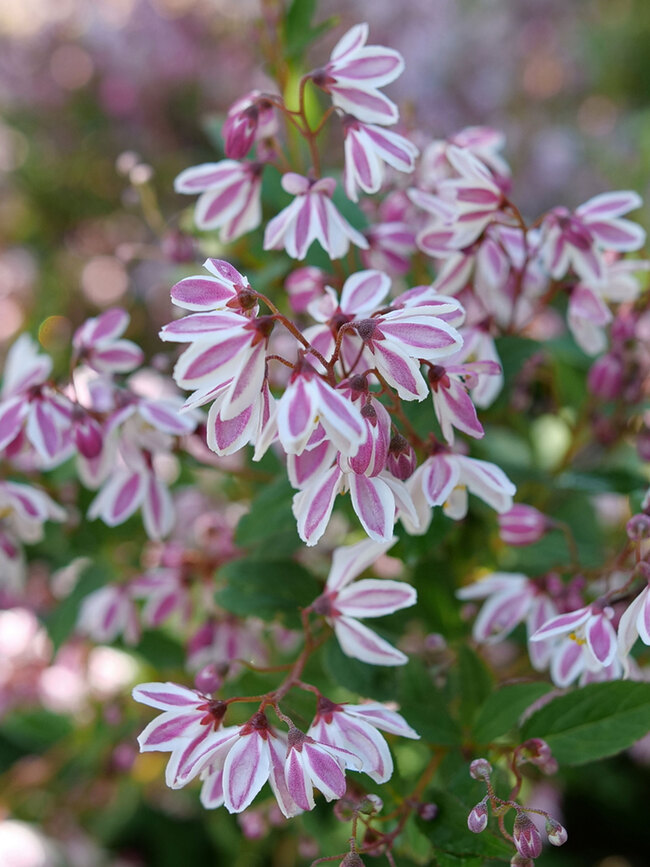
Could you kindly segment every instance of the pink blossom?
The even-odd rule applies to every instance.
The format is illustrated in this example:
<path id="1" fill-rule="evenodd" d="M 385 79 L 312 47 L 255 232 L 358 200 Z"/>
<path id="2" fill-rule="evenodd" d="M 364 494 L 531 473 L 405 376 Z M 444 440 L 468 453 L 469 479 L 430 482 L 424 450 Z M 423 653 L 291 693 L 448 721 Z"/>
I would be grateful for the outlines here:
<path id="1" fill-rule="evenodd" d="M 393 775 L 393 761 L 386 741 L 378 729 L 410 739 L 419 739 L 419 735 L 413 730 L 399 714 L 378 703 L 371 702 L 359 705 L 336 704 L 323 696 L 319 696 L 316 715 L 307 733 L 321 744 L 334 746 L 347 750 L 362 761 L 362 771 L 370 776 L 377 783 L 384 783 Z"/>
<path id="2" fill-rule="evenodd" d="M 183 618 L 187 620 L 191 612 L 191 608 L 187 585 L 180 568 L 153 568 L 130 582 L 130 591 L 133 597 L 147 600 L 142 612 L 142 621 L 151 628 L 155 628 L 179 610 Z"/>
<path id="3" fill-rule="evenodd" d="M 133 370 L 142 363 L 144 355 L 141 349 L 131 341 L 120 338 L 128 326 L 130 318 L 127 312 L 119 308 L 111 308 L 95 318 L 88 319 L 73 335 L 73 344 L 77 357 L 93 369 L 100 373 L 125 373 Z"/>
<path id="4" fill-rule="evenodd" d="M 454 428 L 474 438 L 482 438 L 485 433 L 478 419 L 473 402 L 468 393 L 469 389 L 476 385 L 478 374 L 489 375 L 500 375 L 501 369 L 499 365 L 491 361 L 465 363 L 463 364 L 433 365 L 429 367 L 428 376 L 433 400 L 434 410 L 444 437 L 449 444 L 454 444 Z"/>
<path id="5" fill-rule="evenodd" d="M 441 181 L 453 176 L 455 171 L 448 158 L 448 153 L 451 148 L 459 148 L 468 152 L 488 168 L 501 188 L 507 190 L 510 184 L 511 170 L 500 153 L 505 143 L 505 137 L 502 132 L 485 126 L 472 126 L 463 129 L 444 140 L 434 140 L 424 149 L 418 172 L 418 186 L 424 189 L 436 189 Z"/>
<path id="6" fill-rule="evenodd" d="M 229 108 L 226 120 L 222 128 L 225 153 L 228 158 L 236 160 L 243 158 L 249 151 L 256 140 L 272 137 L 277 131 L 278 126 L 274 108 L 271 102 L 258 90 L 253 90 L 239 99 Z"/>
<path id="7" fill-rule="evenodd" d="M 462 455 L 441 451 L 427 459 L 409 479 L 408 486 L 417 510 L 420 521 L 419 525 L 411 525 L 405 515 L 401 518 L 412 532 L 424 533 L 430 522 L 430 507 L 441 506 L 446 515 L 457 520 L 466 516 L 468 504 L 468 492 L 478 496 L 499 513 L 508 511 L 512 506 L 512 498 L 517 489 L 499 467 L 492 463 Z"/>
<path id="8" fill-rule="evenodd" d="M 370 618 L 384 616 L 415 604 L 417 597 L 416 591 L 406 583 L 384 579 L 366 579 L 352 583 L 355 578 L 371 565 L 395 543 L 396 539 L 392 538 L 388 542 L 378 543 L 369 539 L 351 546 L 337 549 L 333 554 L 332 565 L 323 593 L 312 605 L 313 610 L 325 616 L 328 622 L 333 628 L 344 654 L 371 664 L 388 666 L 405 664 L 408 660 L 406 656 L 358 621 L 358 618 Z"/>
<path id="9" fill-rule="evenodd" d="M 306 312 L 310 304 L 318 299 L 324 293 L 328 280 L 328 275 L 319 268 L 312 266 L 306 266 L 292 271 L 285 280 L 285 288 L 288 294 L 291 307 L 295 313 L 302 313 Z"/>
<path id="10" fill-rule="evenodd" d="M 110 643 L 119 636 L 123 636 L 126 643 L 132 645 L 137 644 L 140 637 L 140 629 L 137 612 L 129 586 L 109 584 L 91 593 L 85 597 L 80 608 L 77 624 L 78 631 L 90 637 L 97 643 Z"/>
<path id="11" fill-rule="evenodd" d="M 176 179 L 174 185 L 176 192 L 192 195 L 200 194 L 194 216 L 197 227 L 204 230 L 220 229 L 219 237 L 222 243 L 228 243 L 256 228 L 261 223 L 261 181 L 262 165 L 258 163 L 240 163 L 233 160 L 224 160 L 218 163 L 208 163 L 186 169 Z"/>
<path id="12" fill-rule="evenodd" d="M 404 137 L 374 124 L 364 124 L 348 114 L 343 121 L 345 159 L 344 186 L 346 194 L 352 201 L 358 201 L 358 188 L 369 194 L 379 191 L 384 181 L 385 171 L 384 163 L 398 171 L 408 173 L 413 171 L 418 151 L 417 147 Z"/>
<path id="13" fill-rule="evenodd" d="M 635 192 L 621 191 L 601 194 L 591 199 L 572 212 L 562 207 L 555 208 L 544 218 L 543 227 L 542 254 L 547 268 L 553 278 L 560 279 L 567 275 L 571 267 L 583 281 L 600 285 L 605 282 L 605 265 L 602 253 L 605 249 L 625 252 L 639 249 L 645 241 L 645 232 L 640 226 L 620 217 L 624 214 L 641 206 L 641 199 Z"/>
<path id="14" fill-rule="evenodd" d="M 495 572 L 457 591 L 457 596 L 463 600 L 486 599 L 474 623 L 472 633 L 475 640 L 479 642 L 490 643 L 498 642 L 508 635 L 521 623 L 526 623 L 529 640 L 530 657 L 534 668 L 539 671 L 547 668 L 554 646 L 554 641 L 536 642 L 531 643 L 531 637 L 541 625 L 557 614 L 557 607 L 550 597 L 537 584 L 521 574 Z"/>
<path id="15" fill-rule="evenodd" d="M 287 753 L 285 763 L 285 779 L 289 794 L 295 803 L 303 810 L 311 810 L 315 805 L 313 790 L 315 785 L 328 801 L 341 798 L 346 792 L 346 783 L 344 769 L 349 766 L 361 771 L 363 760 L 350 751 L 331 744 L 323 744 L 293 727 L 289 731 Z"/>
<path id="16" fill-rule="evenodd" d="M 304 259 L 313 241 L 317 241 L 332 259 L 339 259 L 347 253 L 350 243 L 364 250 L 369 246 L 365 238 L 345 220 L 331 200 L 336 184 L 332 178 L 312 180 L 292 172 L 282 176 L 282 185 L 285 191 L 295 196 L 293 202 L 273 218 L 266 227 L 264 239 L 264 250 L 285 248 L 289 256 L 298 260 Z"/>
<path id="17" fill-rule="evenodd" d="M 175 305 L 189 311 L 205 313 L 220 310 L 229 310 L 251 316 L 256 315 L 258 307 L 256 298 L 247 278 L 226 261 L 208 258 L 203 265 L 211 276 L 196 275 L 185 278 L 173 286 L 170 292 L 172 301 Z M 206 322 L 205 318 L 196 318 L 197 323 Z"/>
<path id="18" fill-rule="evenodd" d="M 229 676 L 233 676 L 241 670 L 241 662 L 246 661 L 261 665 L 266 663 L 268 656 L 267 650 L 261 640 L 262 622 L 250 617 L 244 621 L 234 616 L 222 616 L 217 619 L 211 618 L 205 621 L 190 638 L 187 649 L 187 666 L 190 671 L 197 671 L 210 664 L 214 664 L 222 671 L 227 672 Z"/>
<path id="19" fill-rule="evenodd" d="M 368 249 L 361 252 L 361 259 L 366 268 L 374 268 L 398 275 L 403 275 L 410 271 L 412 256 L 416 248 L 414 231 L 408 223 L 398 221 L 375 223 L 364 232 L 369 245 Z"/>
<path id="20" fill-rule="evenodd" d="M 513 546 L 524 546 L 532 544 L 540 540 L 546 532 L 549 526 L 549 522 L 546 516 L 535 508 L 525 504 L 515 504 L 510 510 L 498 516 L 500 537 L 507 544 Z"/>
<path id="21" fill-rule="evenodd" d="M 41 355 L 29 335 L 23 333 L 11 347 L 6 357 L 0 404 L 0 449 L 5 449 L 17 439 L 23 430 L 28 441 L 38 455 L 42 466 L 54 467 L 69 457 L 74 448 L 71 438 L 72 403 L 48 385 L 47 380 L 53 364 L 49 357 Z"/>
<path id="22" fill-rule="evenodd" d="M 617 636 L 611 622 L 615 612 L 608 606 L 602 607 L 595 604 L 554 616 L 541 626 L 530 638 L 531 642 L 545 641 L 549 639 L 567 636 L 571 640 L 562 642 L 555 650 L 551 662 L 551 673 L 554 680 L 559 685 L 567 685 L 584 670 L 605 670 L 616 664 L 617 646 Z"/>
<path id="23" fill-rule="evenodd" d="M 366 23 L 353 26 L 336 44 L 325 67 L 310 74 L 315 84 L 330 94 L 334 105 L 366 123 L 388 125 L 395 123 L 399 117 L 397 106 L 378 89 L 395 80 L 403 72 L 404 60 L 398 52 L 382 46 L 366 46 L 369 29 Z"/>

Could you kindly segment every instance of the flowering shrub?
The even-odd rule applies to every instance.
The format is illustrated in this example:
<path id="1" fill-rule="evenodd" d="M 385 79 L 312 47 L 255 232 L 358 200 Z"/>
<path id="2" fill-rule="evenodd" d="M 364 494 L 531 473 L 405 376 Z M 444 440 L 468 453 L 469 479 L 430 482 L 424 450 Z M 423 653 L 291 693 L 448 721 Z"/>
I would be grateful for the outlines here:
<path id="1" fill-rule="evenodd" d="M 383 92 L 405 68 L 398 51 L 371 43 L 367 23 L 344 32 L 325 64 L 296 78 L 289 71 L 304 61 L 308 24 L 295 1 L 267 48 L 277 87 L 244 93 L 229 110 L 222 129 L 224 159 L 187 168 L 176 178 L 175 191 L 194 198 L 180 227 L 178 281 L 170 287 L 174 313 L 158 334 L 169 350 L 150 358 L 130 337 L 129 312 L 113 307 L 79 324 L 60 370 L 27 334 L 18 338 L 6 358 L 0 404 L 0 445 L 8 478 L 0 484 L 0 556 L 5 616 L 29 610 L 34 581 L 23 551 L 45 539 L 55 571 L 40 606 L 49 637 L 29 620 L 41 648 L 29 665 L 36 687 L 23 690 L 8 675 L 6 707 L 26 708 L 40 698 L 54 712 L 87 709 L 93 697 L 112 723 L 108 738 L 117 775 L 134 766 L 150 797 L 171 809 L 196 809 L 196 801 L 161 793 L 199 781 L 201 807 L 235 813 L 249 839 L 288 820 L 295 850 L 304 860 L 359 865 L 366 856 L 385 856 L 389 863 L 531 865 L 546 841 L 558 847 L 568 840 L 557 814 L 534 803 L 542 776 L 619 753 L 647 735 L 650 707 L 642 645 L 650 645 L 648 457 L 648 313 L 643 229 L 627 216 L 642 204 L 634 191 L 600 193 L 572 211 L 561 205 L 528 221 L 516 206 L 501 133 L 476 126 L 439 141 L 401 123 L 397 105 Z M 85 653 L 93 645 L 118 644 L 125 676 L 94 696 L 80 683 L 76 702 L 47 689 L 54 668 L 65 668 L 65 649 Z M 137 727 L 141 753 L 167 753 L 165 770 L 131 753 Z M 153 719 L 124 696 L 135 675 L 134 700 L 159 712 Z M 197 247 L 208 255 L 202 270 L 185 262 Z M 114 529 L 99 547 L 92 521 Z"/>

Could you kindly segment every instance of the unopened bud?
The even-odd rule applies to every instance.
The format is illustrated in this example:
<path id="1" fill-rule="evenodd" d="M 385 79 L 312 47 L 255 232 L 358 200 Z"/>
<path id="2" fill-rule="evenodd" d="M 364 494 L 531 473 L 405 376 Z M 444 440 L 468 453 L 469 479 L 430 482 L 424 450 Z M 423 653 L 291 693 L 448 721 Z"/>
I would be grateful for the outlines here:
<path id="1" fill-rule="evenodd" d="M 438 805 L 432 802 L 422 803 L 417 807 L 417 812 L 420 818 L 425 821 L 432 821 L 438 814 L 439 810 Z"/>
<path id="2" fill-rule="evenodd" d="M 531 763 L 547 774 L 552 774 L 556 772 L 558 768 L 557 763 L 553 756 L 549 745 L 541 739 L 537 738 L 533 738 L 524 742 L 518 749 L 517 764 Z"/>
<path id="3" fill-rule="evenodd" d="M 368 815 L 381 812 L 383 808 L 383 802 L 381 798 L 374 794 L 367 794 L 358 806 L 358 812 Z"/>
<path id="4" fill-rule="evenodd" d="M 561 846 L 568 840 L 568 834 L 565 828 L 556 820 L 550 817 L 546 821 L 545 829 L 550 843 L 555 846 Z"/>
<path id="5" fill-rule="evenodd" d="M 471 777 L 477 780 L 488 780 L 493 770 L 489 762 L 483 758 L 479 758 L 471 762 L 469 771 Z"/>
<path id="6" fill-rule="evenodd" d="M 417 464 L 417 457 L 413 448 L 407 440 L 398 433 L 391 440 L 389 448 L 389 452 L 386 466 L 389 472 L 396 478 L 402 481 L 406 481 L 413 473 Z"/>
<path id="7" fill-rule="evenodd" d="M 545 515 L 534 507 L 524 504 L 516 504 L 508 511 L 498 516 L 499 528 L 499 535 L 506 544 L 513 546 L 525 546 L 541 540 L 548 528 L 549 523 Z"/>
<path id="8" fill-rule="evenodd" d="M 589 372 L 587 383 L 589 391 L 595 396 L 604 400 L 612 400 L 619 396 L 623 385 L 624 373 L 624 365 L 621 359 L 616 355 L 608 353 L 595 361 Z"/>
<path id="9" fill-rule="evenodd" d="M 511 867 L 534 867 L 534 862 L 532 859 L 524 857 L 518 853 L 513 856 L 510 863 Z"/>
<path id="10" fill-rule="evenodd" d="M 518 852 L 525 858 L 535 858 L 539 856 L 542 850 L 542 840 L 541 835 L 536 826 L 526 814 L 522 812 L 518 812 L 514 823 L 513 832 L 513 839 Z"/>
<path id="11" fill-rule="evenodd" d="M 488 819 L 488 813 L 487 806 L 485 801 L 481 801 L 471 810 L 468 816 L 467 822 L 469 830 L 475 833 L 481 833 L 487 827 Z"/>
<path id="12" fill-rule="evenodd" d="M 640 541 L 650 537 L 650 516 L 643 513 L 639 513 L 632 516 L 626 525 L 626 530 L 628 537 L 631 541 Z"/>
<path id="13" fill-rule="evenodd" d="M 217 667 L 214 663 L 209 663 L 202 668 L 195 676 L 195 685 L 198 690 L 203 693 L 212 693 L 220 689 L 223 683 L 223 677 Z"/>

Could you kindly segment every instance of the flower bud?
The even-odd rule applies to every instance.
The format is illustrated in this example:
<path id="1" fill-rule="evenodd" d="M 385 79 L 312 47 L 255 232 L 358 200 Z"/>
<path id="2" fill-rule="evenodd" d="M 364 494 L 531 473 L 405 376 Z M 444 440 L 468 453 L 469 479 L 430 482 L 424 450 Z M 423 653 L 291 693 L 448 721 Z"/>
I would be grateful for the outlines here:
<path id="1" fill-rule="evenodd" d="M 487 827 L 488 819 L 488 812 L 485 800 L 478 803 L 470 812 L 468 816 L 467 822 L 469 830 L 475 833 L 481 833 Z"/>
<path id="2" fill-rule="evenodd" d="M 91 417 L 87 415 L 77 419 L 74 428 L 74 438 L 76 446 L 78 450 L 85 459 L 92 459 L 98 457 L 102 450 L 103 444 L 103 436 L 101 426 Z"/>
<path id="3" fill-rule="evenodd" d="M 608 353 L 595 361 L 589 372 L 587 383 L 589 391 L 595 396 L 603 400 L 612 400 L 619 396 L 623 385 L 624 375 L 624 365 L 621 359 L 616 355 Z"/>
<path id="4" fill-rule="evenodd" d="M 546 821 L 545 829 L 550 843 L 555 846 L 561 846 L 567 841 L 568 837 L 566 829 L 556 820 L 550 817 Z"/>
<path id="5" fill-rule="evenodd" d="M 379 813 L 383 808 L 383 800 L 378 796 L 372 793 L 366 795 L 358 806 L 358 811 L 366 815 L 370 815 L 374 813 Z"/>
<path id="6" fill-rule="evenodd" d="M 348 852 L 340 863 L 339 867 L 364 867 L 364 863 L 358 853 L 354 852 Z"/>
<path id="7" fill-rule="evenodd" d="M 479 758 L 472 761 L 470 765 L 470 776 L 477 780 L 488 780 L 493 770 L 489 762 L 483 758 Z"/>
<path id="8" fill-rule="evenodd" d="M 545 533 L 549 525 L 546 516 L 534 507 L 524 504 L 516 504 L 508 511 L 498 516 L 500 538 L 507 544 L 513 546 L 524 546 L 539 541 Z"/>
<path id="9" fill-rule="evenodd" d="M 650 516 L 640 513 L 632 516 L 626 525 L 626 530 L 628 537 L 631 541 L 640 541 L 650 537 Z"/>
<path id="10" fill-rule="evenodd" d="M 525 858 L 536 858 L 541 854 L 542 846 L 542 841 L 541 834 L 528 816 L 522 812 L 518 812 L 515 821 L 513 831 L 513 839 L 518 852 Z"/>
<path id="11" fill-rule="evenodd" d="M 417 812 L 420 818 L 424 821 L 431 821 L 436 818 L 439 811 L 438 805 L 432 802 L 422 803 L 417 807 Z"/>
<path id="12" fill-rule="evenodd" d="M 209 663 L 202 668 L 195 676 L 195 686 L 200 692 L 208 694 L 216 691 L 221 688 L 223 681 L 223 677 L 214 663 Z"/>
<path id="13" fill-rule="evenodd" d="M 417 457 L 413 448 L 404 437 L 397 433 L 391 440 L 389 448 L 389 452 L 386 466 L 389 472 L 396 478 L 402 481 L 406 481 L 413 473 L 417 464 Z"/>
<path id="14" fill-rule="evenodd" d="M 526 858 L 519 854 L 515 854 L 512 858 L 510 863 L 511 867 L 534 867 L 534 862 L 532 859 Z"/>

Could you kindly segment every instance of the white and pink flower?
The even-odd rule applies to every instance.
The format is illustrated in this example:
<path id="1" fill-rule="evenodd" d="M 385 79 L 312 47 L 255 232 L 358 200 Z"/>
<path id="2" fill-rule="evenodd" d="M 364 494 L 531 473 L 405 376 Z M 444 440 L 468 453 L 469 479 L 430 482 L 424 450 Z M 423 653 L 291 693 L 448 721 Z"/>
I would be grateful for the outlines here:
<path id="1" fill-rule="evenodd" d="M 86 320 L 73 336 L 73 345 L 76 357 L 97 372 L 106 374 L 131 372 L 143 362 L 144 352 L 131 340 L 122 339 L 122 335 L 128 326 L 131 316 L 121 308 L 113 308 L 104 312 L 100 316 Z"/>
<path id="2" fill-rule="evenodd" d="M 294 200 L 267 224 L 264 239 L 264 250 L 285 249 L 288 255 L 297 260 L 303 260 L 312 242 L 317 241 L 333 260 L 346 255 L 351 243 L 364 250 L 369 246 L 363 235 L 346 221 L 331 200 L 337 182 L 331 178 L 313 180 L 289 171 L 282 178 L 282 185 L 285 191 L 294 196 Z"/>
<path id="3" fill-rule="evenodd" d="M 373 124 L 364 124 L 348 114 L 343 120 L 345 161 L 344 188 L 347 196 L 353 201 L 358 201 L 358 188 L 369 195 L 380 190 L 384 181 L 386 164 L 397 171 L 408 173 L 413 171 L 419 149 L 405 137 Z"/>
<path id="4" fill-rule="evenodd" d="M 352 583 L 357 576 L 370 566 L 395 543 L 396 537 L 380 544 L 369 539 L 354 545 L 337 549 L 333 554 L 332 565 L 323 593 L 311 606 L 312 610 L 324 616 L 332 627 L 343 651 L 346 655 L 374 665 L 392 666 L 405 664 L 408 660 L 407 656 L 358 621 L 362 619 L 384 616 L 415 604 L 417 599 L 416 590 L 405 583 L 386 579 L 365 579 Z"/>

